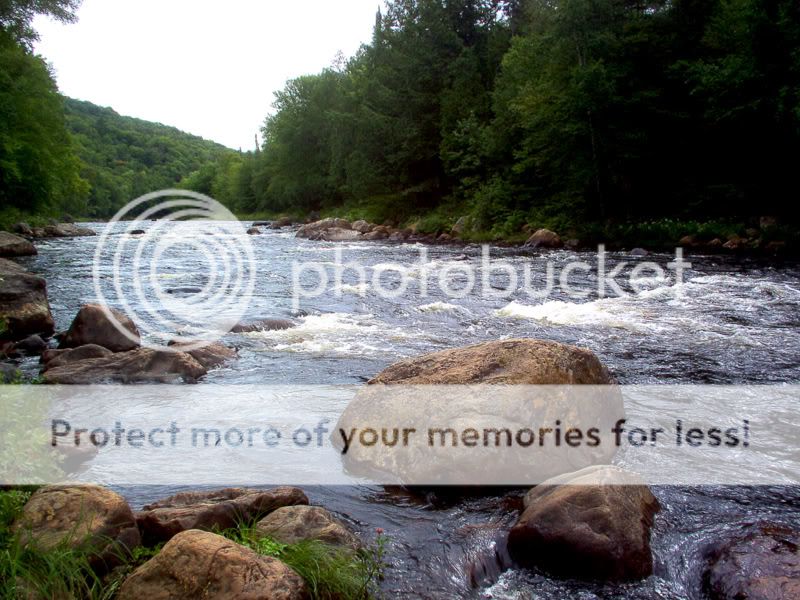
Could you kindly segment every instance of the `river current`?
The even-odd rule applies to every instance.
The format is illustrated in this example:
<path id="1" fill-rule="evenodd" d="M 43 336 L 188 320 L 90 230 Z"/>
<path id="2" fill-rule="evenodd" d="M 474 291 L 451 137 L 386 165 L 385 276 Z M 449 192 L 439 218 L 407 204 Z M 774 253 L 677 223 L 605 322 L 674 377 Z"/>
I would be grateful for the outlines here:
<path id="1" fill-rule="evenodd" d="M 352 273 L 346 273 L 339 287 L 316 297 L 300 298 L 299 307 L 292 300 L 293 270 L 300 261 L 332 265 L 341 251 L 341 259 L 373 269 L 390 263 L 404 266 L 412 278 L 422 268 L 431 276 L 453 267 L 480 263 L 482 248 L 475 246 L 429 246 L 375 242 L 326 243 L 297 239 L 289 229 L 251 237 L 257 279 L 246 317 L 276 317 L 293 319 L 298 325 L 293 329 L 227 335 L 225 342 L 238 348 L 240 358 L 210 373 L 204 381 L 223 384 L 360 384 L 400 358 L 496 339 L 523 337 L 550 339 L 592 349 L 622 384 L 776 384 L 800 382 L 800 267 L 797 263 L 715 256 L 687 256 L 692 265 L 680 290 L 670 281 L 652 281 L 647 290 L 634 296 L 598 298 L 595 273 L 578 274 L 570 280 L 573 288 L 586 292 L 579 301 L 556 289 L 546 298 L 533 298 L 521 291 L 505 297 L 472 293 L 459 298 L 431 285 L 423 298 L 416 288 L 389 299 Z M 757 519 L 797 524 L 800 519 L 800 490 L 788 487 L 657 487 L 654 491 L 662 506 L 653 533 L 655 575 L 640 583 L 607 586 L 555 579 L 541 573 L 513 568 L 504 553 L 503 534 L 519 513 L 521 493 L 458 499 L 372 486 L 308 488 L 309 499 L 341 514 L 368 541 L 381 527 L 389 537 L 388 567 L 382 587 L 386 596 L 415 598 L 590 599 L 600 598 L 663 599 L 702 598 L 701 585 L 705 551 Z M 27 267 L 45 277 L 57 329 L 66 329 L 81 304 L 95 300 L 92 260 L 99 237 L 41 240 L 38 256 L 23 260 Z M 597 261 L 593 253 L 491 248 L 491 256 L 544 277 L 547 262 L 558 270 L 574 260 Z M 157 274 L 163 286 L 202 287 L 208 281 L 199 256 L 188 247 L 163 256 Z M 611 252 L 606 258 L 608 269 L 626 261 L 625 274 L 642 261 L 652 261 L 666 267 L 674 255 L 633 256 Z M 174 486 L 122 489 L 135 507 L 178 490 Z M 110 274 L 111 264 L 100 264 L 100 274 Z M 99 232 L 105 224 L 88 224 Z M 192 235 L 176 228 L 175 235 Z"/>

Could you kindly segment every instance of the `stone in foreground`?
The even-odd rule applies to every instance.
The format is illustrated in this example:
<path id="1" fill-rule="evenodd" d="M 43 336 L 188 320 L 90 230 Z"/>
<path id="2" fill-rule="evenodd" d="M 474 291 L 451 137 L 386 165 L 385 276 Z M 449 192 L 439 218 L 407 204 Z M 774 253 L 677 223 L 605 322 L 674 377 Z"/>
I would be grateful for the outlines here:
<path id="1" fill-rule="evenodd" d="M 588 350 L 552 341 L 529 339 L 514 339 L 484 343 L 468 347 L 441 351 L 401 361 L 392 365 L 370 380 L 369 384 L 438 385 L 490 384 L 523 385 L 591 384 L 600 385 L 613 383 L 612 377 L 593 352 Z"/>
<path id="2" fill-rule="evenodd" d="M 278 559 L 260 555 L 219 535 L 197 530 L 190 530 L 179 534 L 166 544 L 158 555 L 140 567 L 124 581 L 118 596 L 118 600 L 193 600 L 199 598 L 207 600 L 302 600 L 308 597 L 306 585 L 300 576 Z"/>
<path id="3" fill-rule="evenodd" d="M 37 251 L 33 244 L 29 241 L 21 237 L 4 231 L 0 231 L 0 257 L 15 257 L 36 255 Z"/>
<path id="4" fill-rule="evenodd" d="M 800 533 L 781 525 L 762 523 L 752 527 L 741 537 L 731 541 L 712 554 L 709 567 L 705 577 L 705 583 L 709 597 L 715 600 L 787 600 L 800 598 Z"/>
<path id="5" fill-rule="evenodd" d="M 560 576 L 609 581 L 625 581 L 642 579 L 652 574 L 653 562 L 650 545 L 651 529 L 659 504 L 648 488 L 638 477 L 611 466 L 596 466 L 550 480 L 534 488 L 526 495 L 524 512 L 509 534 L 508 547 L 512 557 L 522 565 L 538 567 Z"/>
<path id="6" fill-rule="evenodd" d="M 132 320 L 117 310 L 104 307 L 98 304 L 87 304 L 82 306 L 60 344 L 60 348 L 73 348 L 89 344 L 95 344 L 107 348 L 113 352 L 125 352 L 139 347 L 139 332 Z M 106 310 L 110 311 L 118 323 L 133 336 L 133 339 L 118 329 L 116 324 L 107 315 Z"/>
<path id="7" fill-rule="evenodd" d="M 190 492 L 180 493 L 146 506 L 136 516 L 137 522 L 144 538 L 149 544 L 168 540 L 179 533 L 191 529 L 209 530 L 215 528 L 223 530 L 258 519 L 281 507 L 303 504 L 308 504 L 308 499 L 300 489 L 291 487 L 280 487 L 268 490 L 258 490 L 242 488 L 230 488 L 207 492 Z"/>
<path id="8" fill-rule="evenodd" d="M 54 330 L 54 323 L 47 297 L 46 283 L 43 278 L 28 272 L 15 262 L 0 258 L 0 322 L 3 326 L 0 330 L 0 339 L 20 340 L 34 334 L 51 335 Z"/>
<path id="9" fill-rule="evenodd" d="M 323 507 L 299 505 L 278 508 L 260 521 L 256 527 L 257 532 L 262 535 L 286 544 L 293 544 L 308 540 L 316 540 L 332 545 L 357 550 L 361 547 L 360 541 L 343 523 Z"/>
<path id="10" fill-rule="evenodd" d="M 132 511 L 123 497 L 112 491 L 98 485 L 53 485 L 40 488 L 31 497 L 13 527 L 25 544 L 31 544 L 42 550 L 50 550 L 62 544 L 74 548 L 86 548 L 91 549 L 95 566 L 113 567 L 125 553 L 139 545 L 140 537 Z"/>

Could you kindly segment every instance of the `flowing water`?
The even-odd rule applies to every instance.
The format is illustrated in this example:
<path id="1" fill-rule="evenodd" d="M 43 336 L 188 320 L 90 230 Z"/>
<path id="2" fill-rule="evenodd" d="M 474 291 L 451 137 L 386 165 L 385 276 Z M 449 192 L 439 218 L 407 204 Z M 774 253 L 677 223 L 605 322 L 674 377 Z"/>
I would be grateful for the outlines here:
<path id="1" fill-rule="evenodd" d="M 668 281 L 651 281 L 647 290 L 635 296 L 598 298 L 596 275 L 571 278 L 572 287 L 587 292 L 580 301 L 555 290 L 548 298 L 533 299 L 521 291 L 509 297 L 484 297 L 478 292 L 454 299 L 432 284 L 423 298 L 416 287 L 394 298 L 381 297 L 370 283 L 348 272 L 334 292 L 301 300 L 298 313 L 292 303 L 293 261 L 311 261 L 331 265 L 341 250 L 343 260 L 371 268 L 399 262 L 411 278 L 480 263 L 481 247 L 424 247 L 413 244 L 311 242 L 294 238 L 294 232 L 286 230 L 251 237 L 258 276 L 247 316 L 293 318 L 299 326 L 288 330 L 229 335 L 225 341 L 239 349 L 239 359 L 208 374 L 206 381 L 218 383 L 265 384 L 361 383 L 400 358 L 490 340 L 517 337 L 545 338 L 589 348 L 606 364 L 621 384 L 702 383 L 725 384 L 774 384 L 800 381 L 800 265 L 760 260 L 691 256 L 685 284 L 679 289 Z M 657 515 L 653 538 L 656 575 L 643 582 L 607 586 L 554 579 L 540 573 L 512 568 L 503 547 L 504 532 L 514 521 L 521 505 L 521 492 L 457 500 L 372 486 L 309 488 L 310 500 L 342 514 L 367 540 L 381 527 L 390 538 L 387 575 L 382 587 L 388 597 L 431 598 L 700 598 L 704 552 L 758 518 L 796 524 L 800 515 L 800 491 L 790 487 L 655 488 L 663 510 Z M 47 279 L 51 305 L 59 330 L 67 327 L 80 304 L 94 300 L 92 261 L 98 238 L 41 241 L 38 255 L 25 263 Z M 198 253 L 188 249 L 163 256 L 156 275 L 166 287 L 203 287 L 208 280 Z M 566 251 L 540 252 L 491 248 L 492 256 L 530 270 L 541 285 L 547 261 L 558 271 L 572 260 L 596 261 L 594 255 Z M 134 506 L 176 491 L 174 487 L 124 489 Z M 625 272 L 644 260 L 666 265 L 675 257 L 664 255 L 636 258 L 621 253 L 607 255 L 608 269 L 623 261 L 630 263 Z M 490 281 L 492 290 L 504 287 L 500 277 Z M 100 274 L 109 276 L 111 264 L 100 264 Z"/>

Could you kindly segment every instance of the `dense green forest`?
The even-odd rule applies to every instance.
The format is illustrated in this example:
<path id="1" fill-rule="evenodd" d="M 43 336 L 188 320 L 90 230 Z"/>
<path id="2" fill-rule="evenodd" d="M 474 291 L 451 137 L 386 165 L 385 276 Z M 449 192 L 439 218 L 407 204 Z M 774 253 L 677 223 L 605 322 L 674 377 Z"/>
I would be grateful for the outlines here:
<path id="1" fill-rule="evenodd" d="M 242 156 L 229 156 L 194 175 L 186 184 L 221 198 L 240 212 L 293 212 L 300 214 L 321 209 L 381 220 L 420 221 L 428 228 L 470 214 L 473 228 L 508 235 L 526 222 L 568 227 L 578 222 L 637 221 L 670 217 L 682 219 L 744 218 L 761 214 L 796 217 L 794 182 L 800 148 L 800 2 L 790 0 L 390 0 L 376 18 L 373 39 L 345 64 L 292 80 L 276 96 L 273 114 L 266 119 L 261 150 Z"/>

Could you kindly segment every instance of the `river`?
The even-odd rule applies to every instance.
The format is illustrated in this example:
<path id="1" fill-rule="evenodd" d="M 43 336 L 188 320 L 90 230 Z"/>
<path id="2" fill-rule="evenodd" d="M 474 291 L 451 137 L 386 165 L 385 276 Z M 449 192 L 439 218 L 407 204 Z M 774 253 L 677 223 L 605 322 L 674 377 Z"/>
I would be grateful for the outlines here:
<path id="1" fill-rule="evenodd" d="M 204 381 L 229 384 L 360 384 L 400 358 L 490 340 L 515 337 L 546 338 L 594 350 L 620 384 L 776 384 L 800 381 L 800 267 L 797 263 L 714 256 L 692 256 L 680 294 L 671 282 L 654 282 L 647 291 L 636 296 L 597 298 L 597 278 L 591 273 L 573 278 L 572 285 L 588 294 L 578 302 L 560 291 L 536 300 L 524 294 L 488 298 L 478 292 L 454 299 L 433 285 L 424 298 L 414 291 L 391 298 L 383 297 L 350 273 L 334 292 L 300 300 L 298 313 L 292 301 L 293 263 L 306 260 L 331 265 L 339 250 L 344 261 L 372 267 L 393 263 L 417 270 L 422 250 L 427 273 L 480 262 L 482 249 L 476 246 L 431 246 L 369 242 L 326 243 L 296 239 L 291 230 L 267 231 L 251 238 L 257 277 L 247 316 L 293 318 L 299 326 L 288 330 L 229 335 L 225 341 L 239 349 L 239 359 L 210 373 Z M 662 506 L 652 535 L 656 574 L 643 582 L 609 586 L 560 580 L 510 566 L 502 548 L 503 530 L 513 524 L 520 506 L 520 493 L 453 501 L 433 494 L 419 495 L 373 486 L 308 488 L 311 500 L 341 514 L 368 540 L 381 527 L 389 537 L 388 569 L 382 586 L 387 597 L 430 598 L 571 598 L 700 599 L 704 552 L 717 541 L 759 518 L 795 524 L 800 521 L 800 490 L 786 487 L 657 487 L 654 491 Z M 92 259 L 99 237 L 41 240 L 38 256 L 19 261 L 45 277 L 57 329 L 66 329 L 81 304 L 95 300 Z M 176 287 L 204 286 L 208 278 L 197 253 L 188 249 L 164 256 L 157 275 Z M 577 259 L 594 260 L 592 253 L 491 248 L 492 256 L 543 273 L 546 261 L 558 268 Z M 123 489 L 134 507 L 177 490 L 173 487 Z M 609 269 L 624 260 L 631 268 L 645 259 L 666 266 L 674 255 L 634 257 L 622 252 L 606 256 Z M 99 231 L 104 224 L 87 224 Z M 100 265 L 103 274 L 111 265 Z"/>

